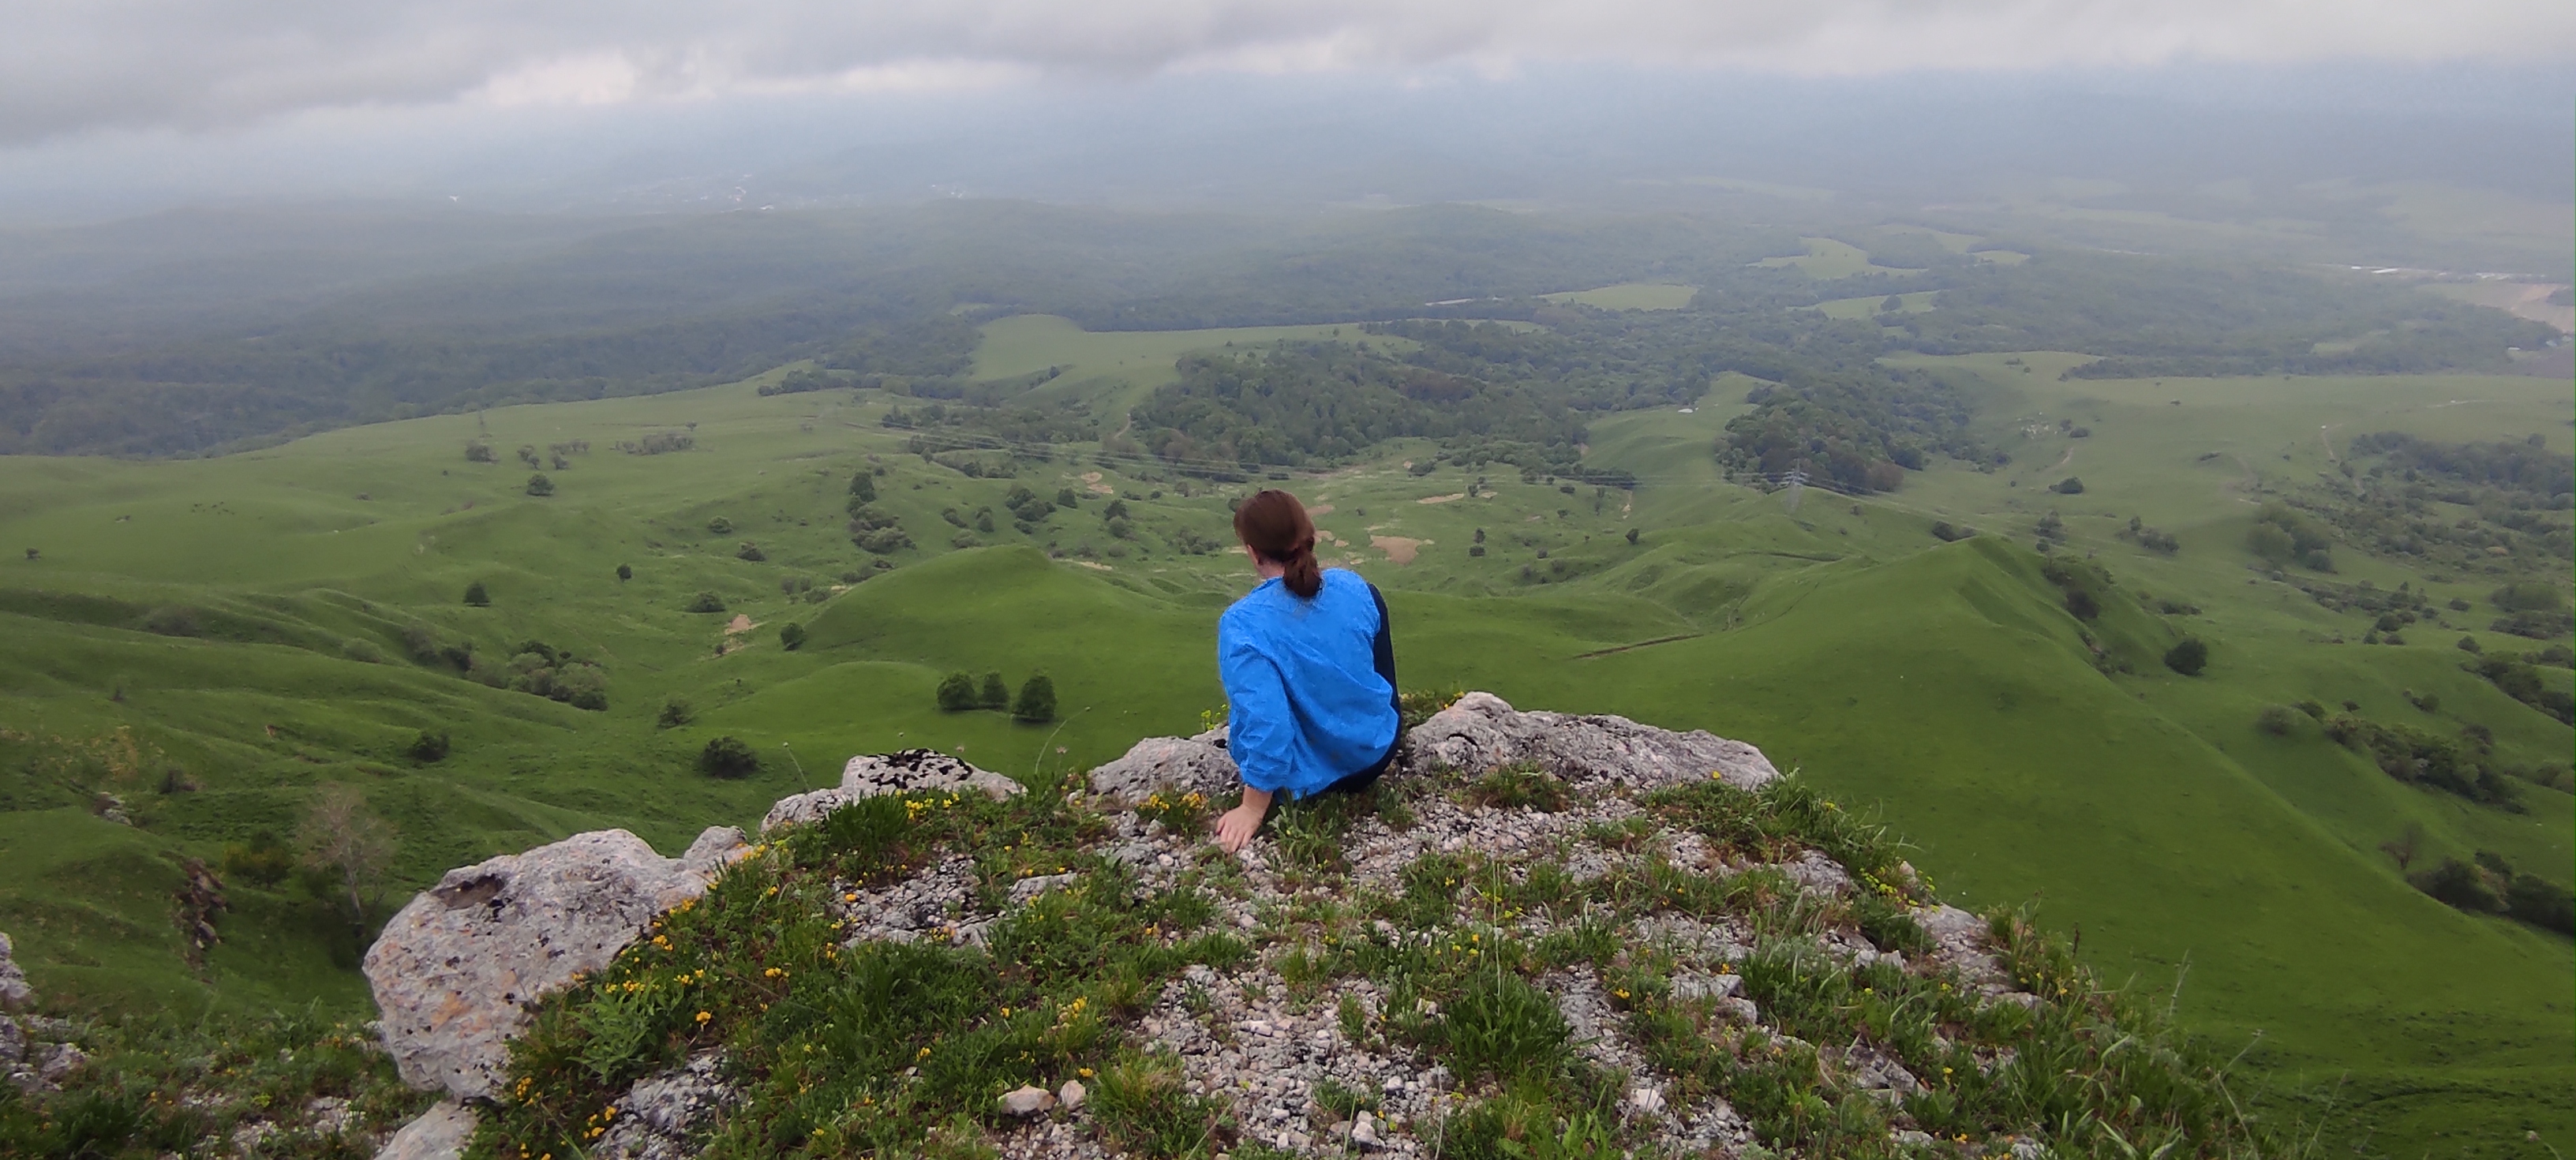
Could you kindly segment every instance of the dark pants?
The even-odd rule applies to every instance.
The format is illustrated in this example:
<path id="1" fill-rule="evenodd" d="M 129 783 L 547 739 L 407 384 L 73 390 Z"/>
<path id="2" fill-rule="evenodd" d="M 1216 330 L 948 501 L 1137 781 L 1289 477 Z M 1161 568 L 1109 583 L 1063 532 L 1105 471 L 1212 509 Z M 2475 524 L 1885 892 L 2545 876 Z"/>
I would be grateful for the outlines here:
<path id="1" fill-rule="evenodd" d="M 1371 591 L 1380 615 L 1380 625 L 1373 642 L 1374 671 L 1389 684 L 1391 691 L 1391 706 L 1397 710 L 1400 718 L 1400 694 L 1395 693 L 1396 677 L 1391 630 L 1391 619 L 1383 594 L 1372 584 Z M 1338 780 L 1325 788 L 1322 793 L 1353 793 L 1366 790 L 1389 770 L 1401 744 L 1401 729 L 1381 758 L 1367 768 Z"/>

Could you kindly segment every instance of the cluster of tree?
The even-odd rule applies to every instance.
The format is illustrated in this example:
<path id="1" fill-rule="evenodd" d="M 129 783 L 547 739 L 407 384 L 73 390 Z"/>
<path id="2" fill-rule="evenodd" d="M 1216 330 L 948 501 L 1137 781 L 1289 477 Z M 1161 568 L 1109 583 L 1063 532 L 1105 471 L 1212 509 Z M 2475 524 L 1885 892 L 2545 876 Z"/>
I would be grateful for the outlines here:
<path id="1" fill-rule="evenodd" d="M 314 898 L 346 905 L 349 922 L 364 937 L 369 909 L 399 846 L 393 828 L 372 810 L 360 789 L 340 783 L 325 783 L 301 816 L 291 846 L 272 831 L 258 831 L 245 841 L 227 844 L 220 864 L 226 877 L 273 889 L 292 877 Z"/>
<path id="2" fill-rule="evenodd" d="M 888 429 L 918 431 L 916 452 L 957 448 L 1013 449 L 1092 440 L 1100 435 L 1097 424 L 1083 404 L 1069 400 L 1043 405 L 982 405 L 933 402 L 912 411 L 893 406 L 879 422 Z"/>
<path id="3" fill-rule="evenodd" d="M 2445 443 L 2398 432 L 2380 432 L 2355 437 L 2348 448 L 2354 456 L 2382 456 L 2385 470 L 2399 472 L 2408 484 L 2430 480 L 2498 492 L 2507 505 L 2520 508 L 2568 509 L 2576 484 L 2576 457 L 2551 453 L 2536 432 L 2519 441 Z M 2441 491 L 2434 493 L 2445 502 L 2475 507 L 2484 498 L 2474 492 Z"/>
<path id="4" fill-rule="evenodd" d="M 2501 692 L 2566 724 L 2576 725 L 2576 700 L 2569 692 L 2552 687 L 2542 679 L 2531 663 L 2500 656 L 2481 656 L 2467 668 L 2490 682 Z"/>
<path id="5" fill-rule="evenodd" d="M 1180 380 L 1159 389 L 1132 413 L 1134 436 L 1146 450 L 1184 470 L 1335 463 L 1389 438 L 1419 437 L 1481 442 L 1492 454 L 1508 447 L 1533 447 L 1541 464 L 1570 466 L 1579 459 L 1584 430 L 1569 408 L 1523 386 L 1480 382 L 1406 364 L 1367 348 L 1333 343 L 1283 343 L 1259 352 L 1191 356 L 1180 361 Z"/>
<path id="6" fill-rule="evenodd" d="M 1719 461 L 1732 474 L 1777 478 L 1792 472 L 1804 472 L 1809 480 L 1843 493 L 1888 492 L 1902 485 L 1906 470 L 1921 470 L 1934 452 L 1978 462 L 2001 463 L 2004 457 L 1976 442 L 1966 431 L 1972 408 L 1964 395 L 1944 382 L 1919 372 L 1880 369 L 1832 374 L 1789 371 L 1781 381 L 1755 387 L 1744 397 L 1752 409 L 1730 420 L 1715 449 Z"/>
<path id="7" fill-rule="evenodd" d="M 1056 693 L 1051 678 L 1042 674 L 1029 677 L 1022 685 L 1016 698 L 1011 696 L 1000 672 L 987 672 L 980 684 L 966 672 L 954 672 L 943 678 L 936 690 L 936 702 L 941 711 L 958 712 L 977 710 L 1008 711 L 1015 720 L 1037 723 L 1053 720 L 1057 710 Z"/>
<path id="8" fill-rule="evenodd" d="M 915 541 L 903 530 L 899 516 L 874 506 L 877 493 L 874 482 L 875 469 L 861 469 L 851 479 L 846 508 L 848 519 L 845 529 L 855 547 L 875 555 L 882 556 L 913 547 Z"/>
<path id="9" fill-rule="evenodd" d="M 796 371 L 782 377 L 776 382 L 762 385 L 757 388 L 757 394 L 762 397 L 801 393 L 809 393 L 842 387 L 849 384 L 835 377 L 809 368 Z"/>
<path id="10" fill-rule="evenodd" d="M 2328 529 L 2298 510 L 2277 500 L 2261 506 L 2248 533 L 2247 544 L 2254 554 L 2276 567 L 2284 567 L 2293 563 L 2317 572 L 2334 572 L 2331 552 L 2333 540 Z"/>
<path id="11" fill-rule="evenodd" d="M 502 659 L 479 651 L 471 637 L 447 641 L 426 626 L 414 625 L 404 630 L 404 647 L 416 663 L 451 667 L 465 677 L 494 688 L 509 689 L 552 699 L 582 709 L 598 711 L 608 708 L 606 674 L 600 666 L 534 639 L 522 641 Z M 478 582 L 468 588 L 469 603 L 482 587 Z"/>
<path id="12" fill-rule="evenodd" d="M 2133 516 L 2124 530 L 2117 534 L 2122 538 L 2129 539 L 2149 550 L 2165 555 L 2172 555 L 2179 551 L 2179 541 L 2169 533 L 2144 525 L 2141 517 Z"/>
<path id="13" fill-rule="evenodd" d="M 2555 336 L 2545 325 L 2426 294 L 2417 289 L 2295 269 L 2241 263 L 2071 252 L 2041 254 L 2016 267 L 1968 268 L 1942 275 L 1943 288 L 1928 312 L 1880 318 L 1903 332 L 1894 341 L 1930 353 L 2045 350 L 2079 351 L 2106 356 L 2067 372 L 2078 379 L 2307 373 L 2417 373 L 2446 368 L 2500 370 L 2509 364 L 2509 347 L 2535 348 Z"/>
<path id="14" fill-rule="evenodd" d="M 681 431 L 666 430 L 649 432 L 635 440 L 617 442 L 614 446 L 616 450 L 633 455 L 652 455 L 691 450 L 694 446 L 694 422 L 689 430 Z"/>
<path id="15" fill-rule="evenodd" d="M 2576 897 L 2566 888 L 2526 872 L 2517 872 L 2508 859 L 2491 851 L 2478 851 L 2469 862 L 2447 857 L 2435 867 L 2409 875 L 2409 882 L 2424 893 L 2459 910 L 2475 914 L 2500 914 L 2539 928 L 2563 934 L 2576 933 Z M 2414 845 L 2412 835 L 2389 846 Z M 2401 868 L 2411 860 L 2411 856 L 2401 860 Z"/>
<path id="16" fill-rule="evenodd" d="M 2495 760 L 2490 742 L 2473 732 L 2455 740 L 2406 725 L 2375 722 L 2349 710 L 2324 721 L 2325 737 L 2367 757 L 2390 777 L 2517 813 L 2524 811 L 2519 790 L 2510 771 Z"/>
<path id="17" fill-rule="evenodd" d="M 2301 506 L 2334 526 L 2347 544 L 2407 563 L 2494 574 L 2563 572 L 2564 561 L 2576 552 L 2576 529 L 2567 517 L 2569 457 L 2552 455 L 2533 443 L 2446 444 L 2384 433 L 2354 440 L 2355 454 L 2384 454 L 2384 460 L 2359 470 L 2350 458 L 2343 465 L 2348 484 L 2308 487 L 2298 500 Z"/>

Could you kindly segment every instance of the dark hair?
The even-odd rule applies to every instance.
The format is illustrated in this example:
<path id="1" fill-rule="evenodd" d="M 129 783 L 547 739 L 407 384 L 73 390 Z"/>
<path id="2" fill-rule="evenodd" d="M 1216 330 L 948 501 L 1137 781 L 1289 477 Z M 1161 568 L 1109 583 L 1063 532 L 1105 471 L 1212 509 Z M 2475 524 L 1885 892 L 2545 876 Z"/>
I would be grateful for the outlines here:
<path id="1" fill-rule="evenodd" d="M 1289 492 L 1274 489 L 1260 491 L 1241 504 L 1235 512 L 1234 527 L 1239 539 L 1263 559 L 1284 566 L 1284 585 L 1299 598 L 1312 599 L 1320 590 L 1322 580 L 1320 567 L 1314 554 L 1317 532 L 1303 505 Z"/>

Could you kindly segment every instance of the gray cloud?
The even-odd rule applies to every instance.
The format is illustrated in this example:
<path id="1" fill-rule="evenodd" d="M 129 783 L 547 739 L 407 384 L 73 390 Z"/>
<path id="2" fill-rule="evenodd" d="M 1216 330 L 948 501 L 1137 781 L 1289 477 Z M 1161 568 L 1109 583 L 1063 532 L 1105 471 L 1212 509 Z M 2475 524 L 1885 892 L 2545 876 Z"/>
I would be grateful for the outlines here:
<path id="1" fill-rule="evenodd" d="M 2576 7 L 2561 0 L 2380 0 L 1089 0 L 860 0 L 551 0 L 17 0 L 0 24 L 0 143 L 19 143 L 110 127 L 209 129 L 318 109 L 437 105 L 497 108 L 678 102 L 764 93 L 945 91 L 1001 87 L 1059 75 L 1126 77 L 1193 72 L 1299 73 L 1451 66 L 1505 73 L 1525 65 L 1579 62 L 1741 67 L 1809 74 L 1865 74 L 1914 69 L 2036 69 L 2201 61 L 2285 62 L 2326 59 L 2555 61 L 2576 58 Z"/>

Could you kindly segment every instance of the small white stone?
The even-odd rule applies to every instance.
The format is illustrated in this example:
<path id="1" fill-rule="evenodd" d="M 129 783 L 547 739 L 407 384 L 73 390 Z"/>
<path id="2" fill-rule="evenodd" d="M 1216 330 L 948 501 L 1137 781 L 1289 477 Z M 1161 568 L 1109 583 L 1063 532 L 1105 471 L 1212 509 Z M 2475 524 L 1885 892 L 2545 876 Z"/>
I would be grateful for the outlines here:
<path id="1" fill-rule="evenodd" d="M 1628 1102 L 1632 1109 L 1642 1114 L 1653 1115 L 1661 1112 L 1665 1106 L 1665 1098 L 1658 1089 L 1650 1086 L 1632 1089 L 1628 1094 Z"/>
<path id="2" fill-rule="evenodd" d="M 1042 1115 L 1056 1106 L 1056 1097 L 1043 1089 L 1033 1086 L 1025 1085 L 1002 1096 L 1000 1100 L 1003 1110 L 1008 1114 L 1023 1118 L 1031 1118 Z"/>
<path id="3" fill-rule="evenodd" d="M 1087 1089 L 1077 1080 L 1067 1080 L 1058 1091 L 1057 1098 L 1062 1108 L 1069 1113 L 1079 1109 L 1087 1098 Z"/>

